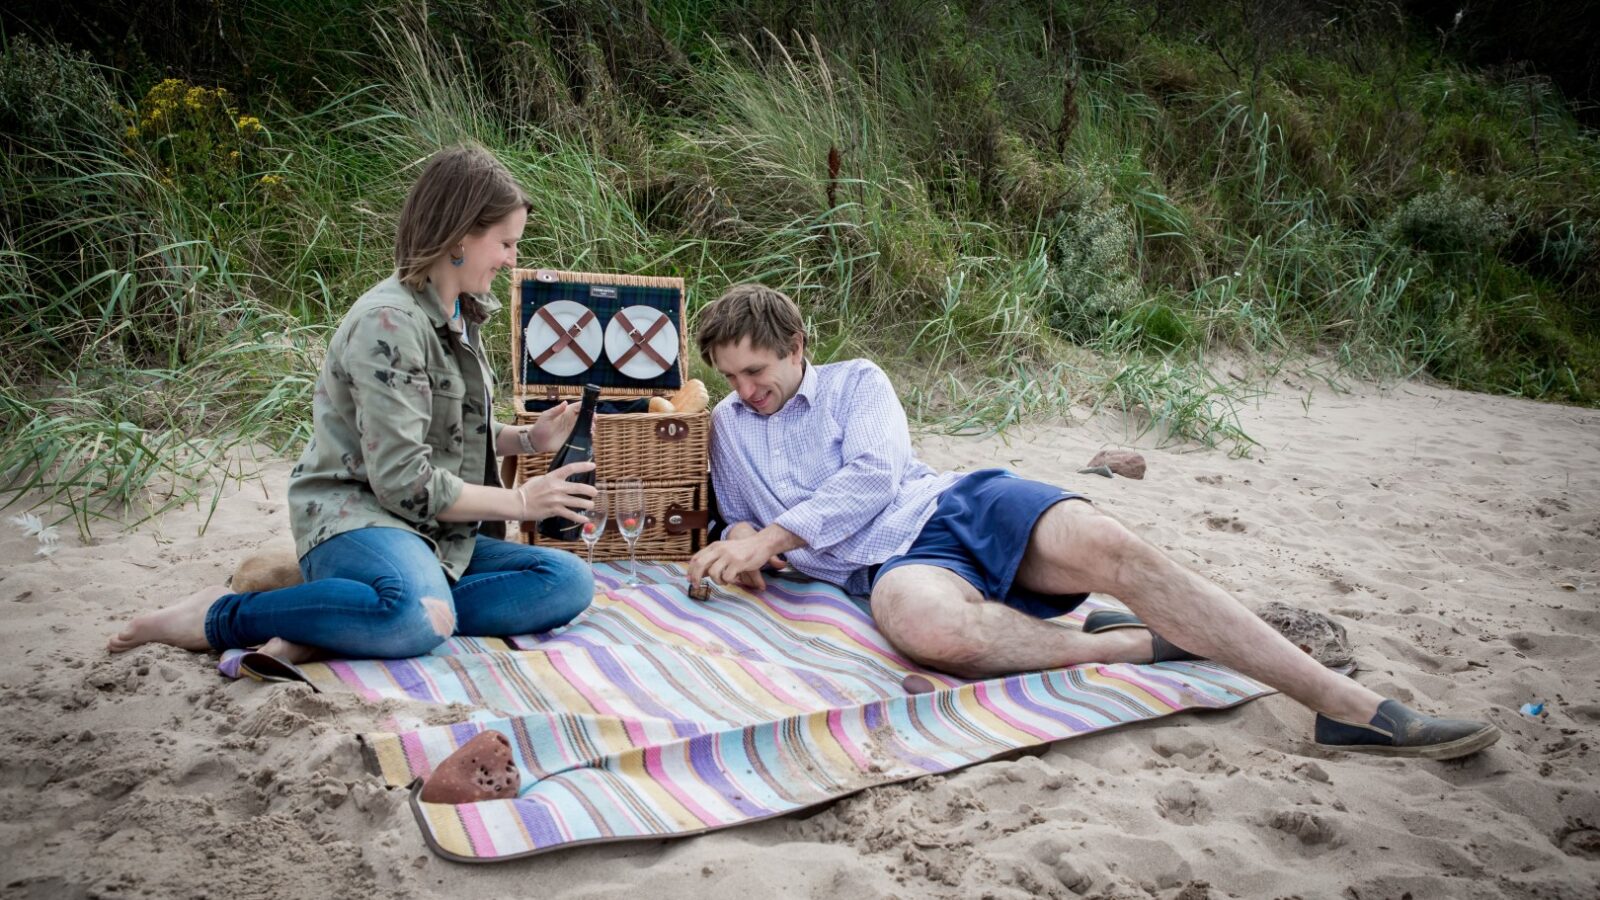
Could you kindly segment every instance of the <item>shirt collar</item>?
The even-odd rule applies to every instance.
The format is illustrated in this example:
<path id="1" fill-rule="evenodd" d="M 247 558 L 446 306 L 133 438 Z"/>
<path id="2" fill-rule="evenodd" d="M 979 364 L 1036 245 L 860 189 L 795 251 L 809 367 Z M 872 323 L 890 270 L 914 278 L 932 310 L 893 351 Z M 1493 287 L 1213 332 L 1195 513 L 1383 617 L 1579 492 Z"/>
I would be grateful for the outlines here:
<path id="1" fill-rule="evenodd" d="M 432 327 L 436 329 L 450 327 L 450 316 L 445 311 L 439 294 L 431 281 L 425 281 L 421 290 L 410 289 L 413 295 L 426 314 Z M 486 314 L 492 315 L 500 310 L 503 305 L 490 293 L 476 293 L 470 295 L 477 301 Z"/>
<path id="2" fill-rule="evenodd" d="M 815 406 L 815 398 L 819 380 L 816 371 L 816 367 L 803 359 L 804 373 L 794 397 L 803 397 L 809 406 Z"/>

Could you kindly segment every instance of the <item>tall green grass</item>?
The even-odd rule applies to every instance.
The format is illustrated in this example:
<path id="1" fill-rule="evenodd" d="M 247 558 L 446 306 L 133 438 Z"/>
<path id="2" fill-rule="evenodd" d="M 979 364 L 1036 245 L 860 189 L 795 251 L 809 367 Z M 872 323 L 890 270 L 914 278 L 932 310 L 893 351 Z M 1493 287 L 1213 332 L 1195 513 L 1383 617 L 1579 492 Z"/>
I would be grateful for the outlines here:
<path id="1" fill-rule="evenodd" d="M 305 437 L 310 390 L 324 340 L 350 302 L 389 271 L 393 216 L 414 173 L 436 149 L 465 139 L 484 143 L 509 165 L 535 201 L 522 254 L 532 265 L 680 274 L 689 281 L 691 312 L 733 282 L 758 279 L 789 291 L 807 310 L 817 360 L 873 355 L 890 367 L 913 414 L 930 428 L 997 430 L 1095 403 L 1120 409 L 1159 438 L 1250 451 L 1237 411 L 1253 388 L 1213 376 L 1213 350 L 1267 372 L 1294 355 L 1326 356 L 1349 378 L 1431 376 L 1463 387 L 1592 404 L 1600 394 L 1600 145 L 1539 78 L 1467 70 L 1382 23 L 1351 17 L 1277 35 L 1257 76 L 1232 64 L 1260 40 L 1199 11 L 1162 21 L 1137 2 L 1081 5 L 723 4 L 684 0 L 646 4 L 646 17 L 612 15 L 606 5 L 512 10 L 477 0 L 430 6 L 406 0 L 352 0 L 321 30 L 256 7 L 234 32 L 261 36 L 235 53 L 285 85 L 264 91 L 241 71 L 231 102 L 263 124 L 236 134 L 144 128 L 146 91 L 169 71 L 113 71 L 47 41 L 7 37 L 0 67 L 0 298 L 11 306 L 0 350 L 0 466 L 12 496 L 63 501 L 86 533 L 98 517 L 136 518 L 213 493 L 248 446 L 293 454 Z M 498 368 L 506 369 L 504 322 L 489 333 Z"/>

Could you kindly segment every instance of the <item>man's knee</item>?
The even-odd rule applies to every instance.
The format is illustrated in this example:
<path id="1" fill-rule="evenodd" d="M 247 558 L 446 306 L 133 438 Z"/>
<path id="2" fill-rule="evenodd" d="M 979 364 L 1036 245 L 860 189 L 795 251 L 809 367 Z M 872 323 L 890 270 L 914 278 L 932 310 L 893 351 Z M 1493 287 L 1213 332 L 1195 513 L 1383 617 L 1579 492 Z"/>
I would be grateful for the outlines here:
<path id="1" fill-rule="evenodd" d="M 984 601 L 980 598 L 957 597 L 936 599 L 925 590 L 910 590 L 881 587 L 872 594 L 871 609 L 879 629 L 897 649 L 913 660 L 925 666 L 958 675 L 977 671 L 976 665 L 990 650 L 976 627 L 975 617 L 965 608 Z"/>
<path id="2" fill-rule="evenodd" d="M 1047 511 L 1036 528 L 1019 577 L 1030 586 L 1072 583 L 1075 590 L 1115 593 L 1117 586 L 1125 582 L 1131 569 L 1147 565 L 1154 549 L 1118 520 L 1086 502 L 1065 500 Z"/>

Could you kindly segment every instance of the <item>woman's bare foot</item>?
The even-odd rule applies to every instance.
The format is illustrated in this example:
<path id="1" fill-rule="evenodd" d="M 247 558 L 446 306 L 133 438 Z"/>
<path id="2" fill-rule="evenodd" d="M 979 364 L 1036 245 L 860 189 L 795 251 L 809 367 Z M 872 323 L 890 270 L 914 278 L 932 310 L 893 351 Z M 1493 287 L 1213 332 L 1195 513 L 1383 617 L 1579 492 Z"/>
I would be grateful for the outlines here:
<path id="1" fill-rule="evenodd" d="M 296 665 L 320 659 L 326 654 L 319 648 L 308 645 L 299 644 L 275 637 L 259 647 L 258 651 L 264 653 L 284 662 Z"/>
<path id="2" fill-rule="evenodd" d="M 205 618 L 211 604 L 229 592 L 225 587 L 211 586 L 200 590 L 174 605 L 133 618 L 124 629 L 108 641 L 107 648 L 112 653 L 124 652 L 149 642 L 166 644 L 193 651 L 212 650 L 205 636 Z"/>

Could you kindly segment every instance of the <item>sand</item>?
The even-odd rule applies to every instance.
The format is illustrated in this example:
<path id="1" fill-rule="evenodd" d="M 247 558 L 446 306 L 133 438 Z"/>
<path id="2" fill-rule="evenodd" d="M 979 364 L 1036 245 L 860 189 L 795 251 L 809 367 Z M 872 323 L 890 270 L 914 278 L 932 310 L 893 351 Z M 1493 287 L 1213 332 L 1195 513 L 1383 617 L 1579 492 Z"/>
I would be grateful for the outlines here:
<path id="1" fill-rule="evenodd" d="M 427 851 L 403 801 L 365 771 L 354 736 L 399 714 L 440 724 L 466 716 L 460 708 L 413 708 L 218 678 L 211 657 L 153 646 L 110 658 L 103 641 L 127 616 L 223 578 L 250 551 L 288 542 L 283 463 L 225 494 L 205 535 L 195 534 L 206 510 L 182 510 L 130 534 L 105 527 L 92 547 L 69 535 L 48 560 L 16 529 L 0 524 L 0 696 L 0 893 L 7 897 L 613 897 L 648 891 L 651 898 L 1218 897 L 1600 897 L 1600 412 L 1457 392 L 1414 383 L 1333 393 L 1321 382 L 1289 380 L 1241 416 L 1261 446 L 1246 460 L 1195 448 L 1156 449 L 1107 416 L 987 438 L 920 436 L 920 452 L 934 466 L 969 469 L 995 465 L 1081 488 L 1178 558 L 1256 606 L 1277 600 L 1327 613 L 1346 627 L 1366 685 L 1425 710 L 1487 718 L 1506 731 L 1500 744 L 1463 762 L 1412 762 L 1325 752 L 1310 745 L 1310 714 L 1279 695 L 1219 714 L 1188 714 L 1044 747 L 1036 754 L 865 792 L 819 810 L 689 839 L 580 848 L 493 866 L 452 865 Z M 1098 449 L 1141 448 L 1150 466 L 1144 481 L 1073 475 Z M 1537 718 L 1518 712 L 1529 701 L 1546 705 Z"/>

